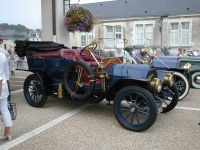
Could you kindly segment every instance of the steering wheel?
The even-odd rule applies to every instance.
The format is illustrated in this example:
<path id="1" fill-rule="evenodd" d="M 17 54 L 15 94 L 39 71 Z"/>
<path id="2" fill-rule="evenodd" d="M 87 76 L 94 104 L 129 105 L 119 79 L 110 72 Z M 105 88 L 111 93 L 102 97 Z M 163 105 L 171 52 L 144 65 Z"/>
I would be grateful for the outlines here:
<path id="1" fill-rule="evenodd" d="M 93 52 L 97 47 L 97 43 L 93 44 L 90 44 L 85 47 L 81 50 L 80 55 L 83 56 L 90 54 L 92 53 L 90 52 Z M 88 47 L 93 46 L 90 48 Z"/>

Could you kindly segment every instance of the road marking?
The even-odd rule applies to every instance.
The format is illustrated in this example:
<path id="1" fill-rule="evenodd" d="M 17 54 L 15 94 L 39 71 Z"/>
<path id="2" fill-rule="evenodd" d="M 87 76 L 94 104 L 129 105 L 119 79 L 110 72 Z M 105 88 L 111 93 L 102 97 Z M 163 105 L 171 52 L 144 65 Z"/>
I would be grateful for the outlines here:
<path id="1" fill-rule="evenodd" d="M 200 108 L 196 108 L 184 107 L 177 106 L 174 108 L 180 109 L 189 110 L 193 110 L 200 111 Z"/>
<path id="2" fill-rule="evenodd" d="M 20 90 L 11 91 L 11 95 L 17 93 L 22 92 L 24 90 L 22 89 L 18 89 Z"/>
<path id="3" fill-rule="evenodd" d="M 3 150 L 7 150 L 17 145 L 34 136 L 38 134 L 55 125 L 68 118 L 69 118 L 74 115 L 80 112 L 90 106 L 92 105 L 90 104 L 86 104 L 62 116 L 47 123 L 27 133 L 7 143 L 1 146 L 0 145 L 0 150 L 3 149 Z"/>

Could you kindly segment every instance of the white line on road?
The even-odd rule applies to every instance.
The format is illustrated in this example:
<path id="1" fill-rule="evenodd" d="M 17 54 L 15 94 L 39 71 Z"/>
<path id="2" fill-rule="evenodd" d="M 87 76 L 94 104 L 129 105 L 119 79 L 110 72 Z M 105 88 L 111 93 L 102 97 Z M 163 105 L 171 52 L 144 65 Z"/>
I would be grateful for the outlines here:
<path id="1" fill-rule="evenodd" d="M 11 95 L 17 93 L 22 92 L 24 90 L 22 89 L 18 89 L 20 90 L 11 91 Z"/>
<path id="2" fill-rule="evenodd" d="M 193 110 L 200 111 L 200 108 L 196 108 L 184 107 L 177 106 L 174 108 L 180 109 L 189 110 Z"/>
<path id="3" fill-rule="evenodd" d="M 12 141 L 5 144 L 1 146 L 0 145 L 0 150 L 7 150 L 15 146 L 32 137 L 36 135 L 53 126 L 70 117 L 76 114 L 90 106 L 92 105 L 90 104 L 86 104 L 62 116 L 47 123 L 27 133 L 13 140 Z"/>

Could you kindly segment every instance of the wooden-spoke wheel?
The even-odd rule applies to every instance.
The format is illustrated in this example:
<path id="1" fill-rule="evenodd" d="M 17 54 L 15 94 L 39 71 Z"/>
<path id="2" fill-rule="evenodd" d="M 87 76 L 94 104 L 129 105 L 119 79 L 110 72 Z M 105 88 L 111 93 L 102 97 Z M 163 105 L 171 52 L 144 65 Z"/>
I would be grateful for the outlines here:
<path id="1" fill-rule="evenodd" d="M 43 84 L 43 83 L 39 77 L 34 74 L 31 75 L 30 75 L 25 79 L 24 83 L 23 92 L 24 90 L 24 95 L 26 100 L 31 106 L 36 107 L 41 107 L 45 104 L 47 100 L 47 96 L 45 92 L 45 88 Z"/>

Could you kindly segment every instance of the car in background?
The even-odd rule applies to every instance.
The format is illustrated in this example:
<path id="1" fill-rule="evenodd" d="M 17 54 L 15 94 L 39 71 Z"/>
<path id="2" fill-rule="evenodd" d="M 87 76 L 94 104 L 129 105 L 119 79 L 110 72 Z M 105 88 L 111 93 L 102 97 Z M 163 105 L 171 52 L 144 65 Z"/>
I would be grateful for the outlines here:
<path id="1" fill-rule="evenodd" d="M 154 52 L 157 48 L 160 48 L 162 52 L 162 54 L 160 55 L 171 56 L 172 55 L 168 49 L 168 48 L 163 46 L 157 45 L 148 45 L 150 46 L 146 46 L 147 47 L 151 48 Z M 144 46 L 146 45 L 140 44 L 136 44 L 138 45 L 130 45 L 125 47 L 124 50 L 125 50 L 130 53 L 131 52 L 133 52 L 139 50 L 143 47 L 146 47 Z"/>
<path id="2" fill-rule="evenodd" d="M 200 51 L 198 50 L 191 50 L 187 51 L 187 56 L 200 57 Z"/>
<path id="3" fill-rule="evenodd" d="M 187 74 L 187 78 L 189 81 L 190 85 L 195 88 L 200 88 L 200 60 L 199 55 L 200 57 L 200 51 L 187 51 L 187 56 L 177 56 L 178 59 L 177 59 L 180 63 L 180 67 L 184 67 L 185 64 L 190 63 L 191 65 L 190 71 Z M 156 50 L 157 48 L 161 48 L 162 52 L 162 56 L 158 57 L 160 60 L 164 59 L 165 63 L 171 63 L 171 60 L 174 60 L 175 55 L 173 57 L 169 50 L 169 49 L 163 46 L 155 45 L 150 45 L 152 46 L 147 46 L 145 47 L 149 47 L 153 50 Z M 133 52 L 138 50 L 143 47 L 145 46 L 141 44 L 136 44 L 138 45 L 130 45 L 125 47 L 124 49 L 130 53 L 132 55 Z M 167 56 L 166 58 L 164 57 L 163 56 Z M 156 64 L 154 63 L 154 65 L 158 65 Z"/>

